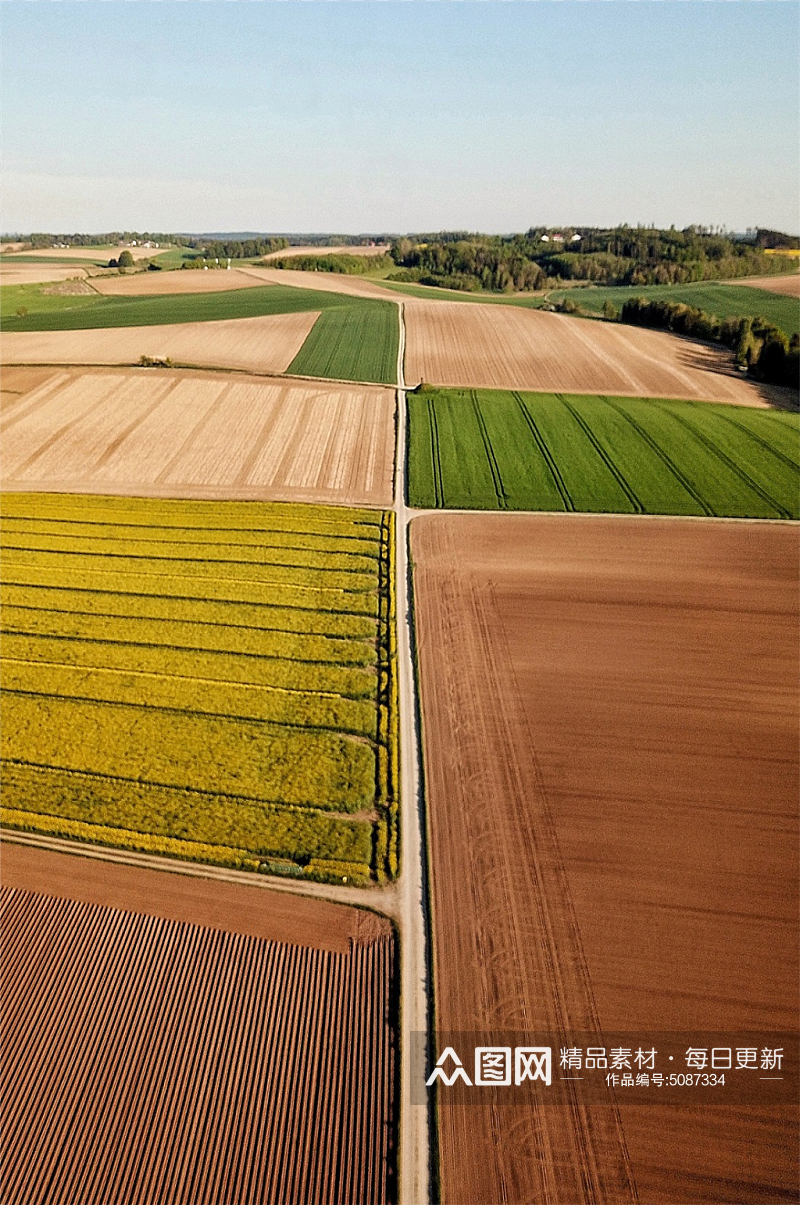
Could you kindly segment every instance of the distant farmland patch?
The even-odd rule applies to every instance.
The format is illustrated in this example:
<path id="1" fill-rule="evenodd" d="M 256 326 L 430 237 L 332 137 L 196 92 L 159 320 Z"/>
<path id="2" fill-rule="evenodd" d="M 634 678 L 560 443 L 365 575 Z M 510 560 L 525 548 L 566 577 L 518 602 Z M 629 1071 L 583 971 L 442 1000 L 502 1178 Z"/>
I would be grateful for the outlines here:
<path id="1" fill-rule="evenodd" d="M 549 296 L 554 301 L 568 299 L 583 309 L 600 314 L 608 301 L 619 310 L 625 302 L 635 297 L 642 297 L 648 300 L 663 300 L 695 307 L 723 319 L 730 316 L 763 317 L 790 336 L 800 331 L 800 303 L 796 296 L 784 295 L 778 288 L 785 278 L 777 277 L 771 288 L 751 287 L 744 280 L 741 284 L 705 282 L 694 284 L 667 286 L 586 287 L 555 290 Z"/>
<path id="2" fill-rule="evenodd" d="M 55 299 L 47 296 L 40 305 L 31 301 L 28 313 L 3 317 L 3 330 L 7 334 L 5 359 L 18 362 L 26 356 L 24 343 L 16 344 L 12 337 L 15 333 L 74 331 L 219 322 L 268 316 L 332 311 L 322 323 L 306 355 L 298 356 L 290 371 L 304 374 L 383 383 L 394 382 L 399 334 L 395 303 L 282 285 L 269 285 L 218 292 L 85 298 L 90 304 L 57 308 L 51 304 Z M 258 368 L 257 351 L 248 366 Z M 224 358 L 214 362 L 227 366 Z"/>
<path id="3" fill-rule="evenodd" d="M 410 395 L 410 498 L 412 506 L 458 508 L 800 518 L 800 429 L 796 416 L 773 411 L 675 400 L 474 390 L 441 389 Z"/>
<path id="4" fill-rule="evenodd" d="M 384 512 L 275 504 L 179 502 L 75 496 L 6 494 L 3 501 L 4 822 L 12 827 L 242 868 L 362 884 L 396 868 L 396 698 L 391 567 L 392 517 Z"/>

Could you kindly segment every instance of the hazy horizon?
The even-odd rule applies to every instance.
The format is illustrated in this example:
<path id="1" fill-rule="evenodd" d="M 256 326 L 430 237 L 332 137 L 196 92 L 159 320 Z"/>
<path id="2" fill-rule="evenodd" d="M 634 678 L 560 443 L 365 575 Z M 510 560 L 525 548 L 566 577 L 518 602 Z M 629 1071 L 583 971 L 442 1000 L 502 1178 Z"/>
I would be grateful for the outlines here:
<path id="1" fill-rule="evenodd" d="M 507 233 L 545 226 L 724 226 L 735 232 L 758 226 L 798 232 L 798 9 L 783 0 L 736 3 L 553 3 L 543 0 L 515 3 L 278 2 L 153 4 L 135 0 L 123 4 L 2 2 L 4 139 L 2 228 L 7 231 L 96 232 L 119 230 L 360 234 L 454 230 Z"/>

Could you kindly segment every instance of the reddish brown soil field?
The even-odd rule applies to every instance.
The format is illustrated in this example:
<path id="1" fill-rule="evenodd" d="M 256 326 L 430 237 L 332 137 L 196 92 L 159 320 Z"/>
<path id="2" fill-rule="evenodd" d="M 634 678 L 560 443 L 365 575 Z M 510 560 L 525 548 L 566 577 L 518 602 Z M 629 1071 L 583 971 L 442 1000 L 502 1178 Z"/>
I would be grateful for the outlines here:
<path id="1" fill-rule="evenodd" d="M 784 1034 L 797 1028 L 797 827 L 798 771 L 796 654 L 798 607 L 796 533 L 779 524 L 650 519 L 466 515 L 418 517 L 411 526 L 430 837 L 437 1031 L 522 1031 L 535 1034 L 626 1033 L 638 1047 L 668 1030 L 693 1034 L 697 1045 L 736 1046 L 735 1036 L 751 1029 Z M 793 1093 L 772 1082 L 758 1106 L 727 1105 L 709 1089 L 671 1104 L 635 1104 L 618 1088 L 617 1106 L 584 1104 L 584 1086 L 569 1082 L 570 1106 L 461 1103 L 439 1088 L 442 1200 L 450 1205 L 532 1202 L 680 1205 L 765 1203 L 797 1199 L 797 1121 Z"/>
<path id="2" fill-rule="evenodd" d="M 3 1200 L 8 1205 L 243 1205 L 265 1202 L 382 1202 L 394 1199 L 395 1071 L 392 992 L 396 953 L 388 925 L 365 940 L 351 940 L 347 952 L 274 940 L 8 886 L 2 887 L 5 989 L 3 1045 L 5 1175 Z"/>
<path id="3" fill-rule="evenodd" d="M 731 356 L 714 348 L 666 333 L 507 306 L 417 300 L 404 304 L 407 333 L 405 375 L 407 382 L 480 387 L 695 399 L 757 404 L 762 396 L 756 386 L 743 380 L 734 370 Z"/>
<path id="4" fill-rule="evenodd" d="M 387 506 L 392 499 L 395 399 L 391 390 L 377 387 L 298 383 L 265 378 L 175 370 L 50 370 L 15 368 L 5 369 L 2 418 L 4 487 L 154 496 L 261 499 Z"/>

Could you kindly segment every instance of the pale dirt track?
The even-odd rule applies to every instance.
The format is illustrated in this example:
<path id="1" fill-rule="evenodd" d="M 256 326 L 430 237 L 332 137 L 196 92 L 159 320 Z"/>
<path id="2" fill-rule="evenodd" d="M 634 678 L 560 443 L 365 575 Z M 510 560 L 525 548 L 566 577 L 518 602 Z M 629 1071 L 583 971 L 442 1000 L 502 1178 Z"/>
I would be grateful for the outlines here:
<path id="1" fill-rule="evenodd" d="M 154 272 L 146 271 L 131 275 L 92 276 L 92 287 L 103 295 L 118 296 L 161 295 L 218 292 L 250 287 L 263 287 L 264 282 L 254 278 L 245 269 L 183 270 Z"/>
<path id="2" fill-rule="evenodd" d="M 753 287 L 779 294 L 795 297 L 800 297 L 800 273 L 756 278 L 745 278 L 724 282 L 728 284 L 736 284 Z"/>
<path id="3" fill-rule="evenodd" d="M 183 363 L 266 372 L 284 372 L 297 354 L 318 317 L 319 311 L 218 321 L 131 327 L 35 332 L 9 332 L 3 336 L 4 364 L 136 364 L 143 354 L 155 358 L 168 358 Z"/>
<path id="4" fill-rule="evenodd" d="M 37 489 L 179 497 L 264 499 L 384 506 L 392 504 L 395 399 L 388 388 L 315 384 L 176 370 L 80 371 L 13 368 L 3 371 L 7 402 L 1 418 L 4 489 Z"/>
<path id="5" fill-rule="evenodd" d="M 731 367 L 731 357 L 716 349 L 662 332 L 505 306 L 418 301 L 406 305 L 407 344 L 405 369 L 407 382 L 479 387 L 697 399 L 755 405 L 764 404 L 762 390 L 744 380 Z"/>
<path id="6" fill-rule="evenodd" d="M 510 1031 L 568 1036 L 583 1031 L 627 1033 L 636 1045 L 669 1028 L 699 1035 L 697 1045 L 731 1045 L 745 1029 L 791 1030 L 797 1016 L 797 688 L 794 667 L 798 596 L 794 531 L 779 524 L 576 517 L 438 515 L 414 520 L 411 527 L 431 861 L 437 1031 Z M 483 1205 L 487 1202 L 614 1205 L 637 1199 L 650 1205 L 744 1205 L 797 1198 L 796 1121 L 791 1098 L 778 1105 L 713 1107 L 708 1095 L 675 1105 L 582 1106 L 583 1085 L 564 1084 L 573 1093 L 573 1108 L 459 1104 L 439 1092 L 442 1199 L 447 1205 Z"/>
<path id="7" fill-rule="evenodd" d="M 395 943 L 388 925 L 376 921 L 343 951 L 250 933 L 262 923 L 225 925 L 236 904 L 222 889 L 201 902 L 200 912 L 219 910 L 221 923 L 205 924 L 184 914 L 198 910 L 198 900 L 176 901 L 177 916 L 164 917 L 147 905 L 130 910 L 149 885 L 63 883 L 70 895 L 37 887 L 48 864 L 46 854 L 31 878 L 3 886 L 4 1046 L 4 1202 L 8 1205 L 139 1205 L 146 1201 L 185 1205 L 224 1200 L 247 1205 L 268 1201 L 361 1202 L 378 1205 L 394 1198 L 393 1166 L 396 1124 L 394 1007 Z M 158 892 L 169 893 L 169 876 L 156 876 Z M 114 904 L 84 900 L 94 892 L 114 899 Z M 323 904 L 318 921 L 331 920 L 332 906 Z"/>

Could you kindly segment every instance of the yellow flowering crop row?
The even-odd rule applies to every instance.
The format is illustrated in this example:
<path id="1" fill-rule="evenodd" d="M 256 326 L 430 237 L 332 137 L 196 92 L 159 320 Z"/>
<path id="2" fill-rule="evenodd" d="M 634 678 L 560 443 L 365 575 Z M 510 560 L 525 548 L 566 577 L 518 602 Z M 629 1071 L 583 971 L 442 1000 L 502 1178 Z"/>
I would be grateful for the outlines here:
<path id="1" fill-rule="evenodd" d="M 331 815 L 305 808 L 280 807 L 229 796 L 182 790 L 135 781 L 9 762 L 3 762 L 4 804 L 11 809 L 56 817 L 74 823 L 89 823 L 174 840 L 191 840 L 210 845 L 244 850 L 253 857 L 280 857 L 299 862 L 310 858 L 342 860 L 370 864 L 372 831 L 370 823 Z"/>
<path id="2" fill-rule="evenodd" d="M 155 643 L 107 641 L 100 638 L 91 640 L 15 633 L 13 616 L 3 615 L 3 657 L 15 661 L 42 662 L 197 679 L 203 679 L 297 692 L 333 694 L 353 699 L 375 699 L 377 683 L 373 670 L 244 654 L 176 648 Z M 149 634 L 146 623 L 139 621 L 140 634 L 135 631 L 131 635 L 145 637 Z"/>
<path id="3" fill-rule="evenodd" d="M 375 788 L 375 755 L 370 743 L 324 731 L 304 731 L 251 720 L 163 711 L 153 708 L 9 692 L 6 696 L 0 745 L 4 757 L 12 760 L 135 779 L 171 786 L 249 797 L 256 800 L 353 812 L 372 805 Z"/>
<path id="4" fill-rule="evenodd" d="M 5 608 L 16 605 L 66 615 L 72 612 L 85 616 L 117 616 L 121 618 L 162 620 L 195 625 L 207 625 L 219 633 L 219 644 L 205 644 L 201 646 L 247 652 L 256 651 L 248 641 L 266 639 L 272 634 L 286 636 L 319 636 L 373 642 L 376 638 L 376 615 L 307 609 L 296 605 L 279 606 L 265 598 L 262 602 L 247 602 L 116 592 L 108 581 L 103 589 L 82 589 L 80 584 L 56 586 L 12 583 L 6 574 L 6 583 L 0 586 L 0 600 Z M 308 660 L 325 660 L 329 658 L 309 655 Z M 246 643 L 241 645 L 238 631 Z"/>

